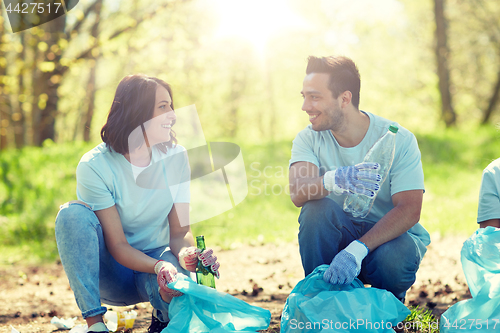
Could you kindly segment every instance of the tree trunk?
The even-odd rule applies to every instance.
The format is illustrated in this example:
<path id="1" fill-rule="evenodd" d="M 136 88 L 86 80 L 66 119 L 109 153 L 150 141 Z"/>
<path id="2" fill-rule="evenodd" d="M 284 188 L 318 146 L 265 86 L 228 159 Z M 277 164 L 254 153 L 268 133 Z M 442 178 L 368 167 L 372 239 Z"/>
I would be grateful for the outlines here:
<path id="1" fill-rule="evenodd" d="M 5 126 L 7 121 L 8 121 L 7 114 L 7 110 L 9 106 L 7 98 L 6 99 L 2 92 L 2 94 L 0 94 L 0 151 L 5 149 L 9 146 L 8 145 L 7 126 Z M 3 70 L 3 68 L 0 68 L 1 69 Z"/>
<path id="2" fill-rule="evenodd" d="M 265 111 L 270 113 L 270 116 L 268 132 L 268 137 L 272 145 L 272 149 L 274 149 L 275 133 L 277 130 L 277 119 L 276 112 L 277 114 L 275 99 L 273 82 L 272 77 L 272 71 L 270 70 L 271 66 L 270 61 L 270 55 L 265 55 L 266 59 L 265 60 L 266 64 L 265 71 L 265 75 L 267 94 L 268 110 Z"/>
<path id="3" fill-rule="evenodd" d="M 20 95 L 28 96 L 23 92 L 25 92 L 24 71 L 24 67 L 26 63 L 26 50 L 28 46 L 26 39 L 26 34 L 21 33 L 20 37 L 23 48 L 21 52 L 19 57 L 23 64 L 19 71 L 18 76 L 18 87 L 17 94 L 18 102 L 16 110 L 12 110 L 13 112 L 11 116 L 12 124 L 14 131 L 14 139 L 15 145 L 17 149 L 21 149 L 25 144 L 24 134 L 25 132 L 23 103 L 29 101 L 20 99 Z"/>
<path id="4" fill-rule="evenodd" d="M 482 123 L 483 125 L 487 124 L 490 120 L 491 116 L 497 105 L 500 98 L 500 69 L 497 76 L 497 81 L 493 91 L 492 98 L 491 96 L 490 101 L 488 107 L 484 113 L 483 116 Z"/>
<path id="5" fill-rule="evenodd" d="M 87 86 L 87 110 L 85 115 L 85 119 L 83 131 L 83 137 L 84 141 L 89 142 L 90 140 L 90 134 L 91 124 L 94 112 L 95 102 L 96 81 L 96 77 L 97 57 L 94 61 L 93 59 L 89 61 L 91 65 L 89 78 Z M 100 16 L 102 5 L 102 1 L 97 1 L 95 9 L 95 21 L 93 25 L 91 30 L 91 34 L 95 41 L 94 46 L 94 52 L 99 52 L 98 40 Z"/>
<path id="6" fill-rule="evenodd" d="M 55 121 L 57 113 L 57 107 L 59 99 L 57 89 L 58 91 L 59 83 L 55 84 L 51 82 L 46 88 L 46 93 L 48 97 L 45 108 L 40 112 L 41 119 L 40 124 L 40 128 L 38 144 L 39 146 L 47 139 L 55 140 Z M 43 75 L 48 81 L 53 75 Z"/>
<path id="7" fill-rule="evenodd" d="M 237 134 L 239 126 L 239 111 L 241 104 L 241 96 L 243 95 L 247 85 L 247 80 L 246 69 L 242 66 L 241 68 L 235 67 L 231 76 L 231 83 L 229 99 L 228 103 L 230 107 L 229 124 L 230 124 L 229 131 L 229 137 L 235 138 Z"/>
<path id="8" fill-rule="evenodd" d="M 88 102 L 87 111 L 85 115 L 85 119 L 83 131 L 83 140 L 89 143 L 90 139 L 90 129 L 93 116 L 94 112 L 95 90 L 96 76 L 96 63 L 94 63 L 90 70 L 90 75 L 89 80 L 87 86 L 87 98 Z"/>
<path id="9" fill-rule="evenodd" d="M 448 128 L 456 125 L 456 114 L 453 108 L 452 96 L 450 92 L 450 78 L 448 62 L 449 53 L 447 43 L 447 24 L 444 12 L 445 0 L 434 0 L 435 10 L 436 34 L 436 47 L 435 51 L 437 60 L 437 66 L 439 82 L 439 89 L 441 97 L 441 112 L 442 118 Z"/>
<path id="10" fill-rule="evenodd" d="M 238 119 L 239 101 L 239 97 L 240 93 L 238 89 L 235 76 L 238 74 L 236 72 L 232 74 L 232 76 L 229 99 L 230 110 L 229 121 L 230 124 L 229 129 L 229 137 L 234 138 L 236 137 L 238 128 Z"/>
<path id="11" fill-rule="evenodd" d="M 8 144 L 7 128 L 8 124 L 8 116 L 10 107 L 9 100 L 7 94 L 5 90 L 5 86 L 2 84 L 0 87 L 0 150 L 3 150 L 7 148 Z M 0 47 L 0 60 L 1 58 L 0 67 L 0 77 L 5 77 L 6 73 L 6 55 L 2 47 Z M 4 28 L 4 20 L 2 16 L 0 16 L 0 37 L 5 33 Z M 2 40 L 0 38 L 0 46 L 3 46 Z"/>
<path id="12" fill-rule="evenodd" d="M 42 72 L 36 68 L 33 78 L 33 93 L 34 98 L 32 110 L 33 120 L 32 118 L 33 141 L 33 145 L 37 146 L 41 146 L 44 140 L 49 139 L 54 139 L 55 131 L 54 132 L 56 110 L 59 97 L 58 98 L 57 89 L 59 84 L 53 84 L 50 80 L 55 72 Z M 46 102 L 40 109 L 38 105 L 38 100 L 41 99 L 43 94 L 46 94 L 45 98 Z"/>
<path id="13" fill-rule="evenodd" d="M 46 139 L 55 140 L 55 121 L 57 114 L 57 109 L 59 98 L 57 90 L 60 84 L 60 79 L 63 73 L 62 68 L 59 62 L 61 56 L 57 55 L 50 61 L 54 63 L 54 69 L 50 71 L 42 71 L 37 68 L 33 78 L 33 87 L 34 95 L 33 108 L 38 110 L 34 114 L 33 125 L 33 144 L 40 147 Z M 47 37 L 44 41 L 48 46 L 47 50 L 43 51 L 38 59 L 43 58 L 45 60 L 53 45 L 58 45 L 59 41 L 64 37 L 65 16 L 62 16 L 45 24 Z M 43 99 L 46 99 L 45 108 L 38 109 L 37 104 L 42 94 L 46 94 Z"/>
<path id="14" fill-rule="evenodd" d="M 0 151 L 6 149 L 8 145 L 7 134 L 7 130 L 2 124 L 3 119 L 5 118 L 3 114 L 4 114 L 4 109 L 3 111 L 4 104 L 4 100 L 0 101 L 1 105 L 0 114 Z M 1 97 L 0 95 L 0 99 L 3 99 L 2 95 Z"/>

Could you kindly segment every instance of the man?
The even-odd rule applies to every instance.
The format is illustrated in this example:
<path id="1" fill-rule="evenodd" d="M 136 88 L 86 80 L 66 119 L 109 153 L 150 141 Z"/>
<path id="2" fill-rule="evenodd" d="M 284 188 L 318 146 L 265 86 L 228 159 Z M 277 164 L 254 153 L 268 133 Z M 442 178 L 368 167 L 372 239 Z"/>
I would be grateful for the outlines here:
<path id="1" fill-rule="evenodd" d="M 363 282 L 392 292 L 398 299 L 403 300 L 408 289 L 414 283 L 417 270 L 430 240 L 429 234 L 419 223 L 424 188 L 423 173 L 417 141 L 412 133 L 400 126 L 397 135 L 394 161 L 385 182 L 381 183 L 377 171 L 378 163 L 362 163 L 366 153 L 394 122 L 359 109 L 360 75 L 352 59 L 344 57 L 327 57 L 319 58 L 310 56 L 302 91 L 304 102 L 302 108 L 308 115 L 311 124 L 299 133 L 293 142 L 289 173 L 291 199 L 297 207 L 302 207 L 299 219 L 299 244 L 302 263 L 306 276 L 322 263 L 330 265 L 324 276 L 324 280 L 333 284 L 350 284 L 356 276 Z M 371 197 L 377 195 L 373 207 L 365 218 L 354 218 L 343 211 L 343 202 L 349 192 L 358 192 Z"/>

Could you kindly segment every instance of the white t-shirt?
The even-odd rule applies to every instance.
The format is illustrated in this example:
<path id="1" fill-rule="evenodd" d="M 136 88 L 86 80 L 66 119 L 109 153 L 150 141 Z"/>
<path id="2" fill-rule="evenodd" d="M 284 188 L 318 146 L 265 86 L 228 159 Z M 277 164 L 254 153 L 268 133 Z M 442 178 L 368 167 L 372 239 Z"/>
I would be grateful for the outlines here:
<path id="1" fill-rule="evenodd" d="M 488 165 L 483 172 L 479 198 L 477 223 L 492 219 L 500 219 L 500 195 L 499 197 L 500 189 L 500 157 Z"/>
<path id="2" fill-rule="evenodd" d="M 115 205 L 119 214 L 124 232 L 128 242 L 133 247 L 142 251 L 169 246 L 169 234 L 168 215 L 173 207 L 173 203 L 189 203 L 190 199 L 189 183 L 190 179 L 190 169 L 185 148 L 179 145 L 169 148 L 167 153 L 163 153 L 156 147 L 152 147 L 152 162 L 147 168 L 136 168 L 121 154 L 115 152 L 103 142 L 82 157 L 77 168 L 77 197 L 86 203 L 95 211 L 105 209 Z"/>

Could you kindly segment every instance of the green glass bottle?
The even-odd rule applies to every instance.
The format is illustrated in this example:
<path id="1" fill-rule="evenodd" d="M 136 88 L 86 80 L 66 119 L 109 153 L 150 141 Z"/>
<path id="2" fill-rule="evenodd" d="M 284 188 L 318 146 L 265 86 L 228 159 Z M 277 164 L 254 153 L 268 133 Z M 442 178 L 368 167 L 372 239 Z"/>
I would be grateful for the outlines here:
<path id="1" fill-rule="evenodd" d="M 197 283 L 206 286 L 210 287 L 215 289 L 215 279 L 213 274 L 211 271 L 210 267 L 204 267 L 201 260 L 199 260 L 196 269 Z M 205 250 L 205 243 L 204 236 L 201 235 L 196 237 L 197 246 L 201 251 Z"/>

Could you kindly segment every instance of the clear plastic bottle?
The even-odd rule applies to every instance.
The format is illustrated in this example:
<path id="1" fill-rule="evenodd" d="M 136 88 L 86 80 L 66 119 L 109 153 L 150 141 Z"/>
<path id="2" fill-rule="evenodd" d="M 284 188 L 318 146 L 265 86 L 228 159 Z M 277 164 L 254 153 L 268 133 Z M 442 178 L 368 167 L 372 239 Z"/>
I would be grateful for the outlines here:
<path id="1" fill-rule="evenodd" d="M 381 187 L 387 176 L 394 160 L 396 134 L 398 131 L 398 127 L 394 125 L 390 125 L 388 131 L 374 143 L 365 156 L 363 162 L 376 162 L 380 164 L 380 169 L 374 172 L 380 173 L 382 179 L 380 185 Z M 343 210 L 347 213 L 349 213 L 354 217 L 359 217 L 363 218 L 367 216 L 371 209 L 375 200 L 377 193 L 372 198 L 356 193 L 349 193 L 344 202 Z"/>

